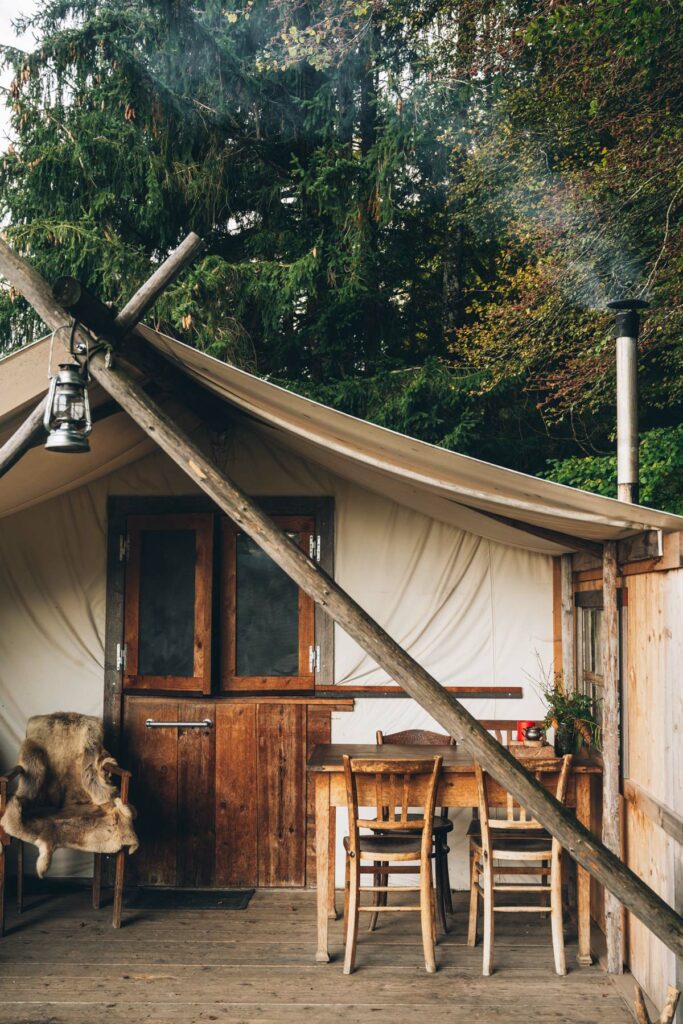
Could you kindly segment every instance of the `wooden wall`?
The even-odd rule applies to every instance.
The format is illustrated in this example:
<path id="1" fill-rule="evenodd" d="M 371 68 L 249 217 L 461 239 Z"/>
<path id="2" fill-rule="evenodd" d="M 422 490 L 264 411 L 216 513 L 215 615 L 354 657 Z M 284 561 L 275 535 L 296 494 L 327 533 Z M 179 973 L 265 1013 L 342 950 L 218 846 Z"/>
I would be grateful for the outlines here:
<path id="1" fill-rule="evenodd" d="M 625 862 L 680 913 L 683 909 L 683 579 L 681 534 L 666 539 L 664 557 L 658 563 L 635 563 L 624 567 L 619 583 L 626 588 L 626 624 L 625 671 L 622 686 L 623 773 L 622 828 Z M 683 989 L 683 967 L 669 950 L 630 914 L 626 914 L 625 959 L 633 974 L 656 1005 L 663 1006 L 669 983 Z M 601 586 L 600 571 L 586 568 L 580 556 L 575 557 L 574 591 L 596 589 Z M 604 921 L 600 887 L 593 883 L 593 904 L 598 925 Z M 594 831 L 600 829 L 599 811 L 593 824 Z M 681 1009 L 676 1019 L 683 1024 Z"/>
<path id="2" fill-rule="evenodd" d="M 683 900 L 683 849 L 680 823 L 683 813 L 683 569 L 679 569 L 626 576 L 625 580 L 628 591 L 626 676 L 623 696 L 626 733 L 624 747 L 624 837 L 626 862 L 668 902 L 680 911 Z M 663 1007 L 668 983 L 681 985 L 680 965 L 677 979 L 675 956 L 631 915 L 627 915 L 627 958 L 632 971 L 656 1004 Z M 673 813 L 669 821 L 663 815 L 664 808 Z"/>

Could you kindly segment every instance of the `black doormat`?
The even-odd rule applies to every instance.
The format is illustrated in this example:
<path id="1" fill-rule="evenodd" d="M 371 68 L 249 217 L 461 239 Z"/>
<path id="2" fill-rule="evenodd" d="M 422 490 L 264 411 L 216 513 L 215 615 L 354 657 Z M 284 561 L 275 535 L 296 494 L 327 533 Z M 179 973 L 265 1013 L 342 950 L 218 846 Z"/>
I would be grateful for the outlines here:
<path id="1" fill-rule="evenodd" d="M 130 909 L 143 910 L 241 910 L 246 909 L 254 893 L 254 889 L 237 890 L 197 889 L 180 889 L 153 887 L 140 887 L 127 894 L 125 906 Z"/>

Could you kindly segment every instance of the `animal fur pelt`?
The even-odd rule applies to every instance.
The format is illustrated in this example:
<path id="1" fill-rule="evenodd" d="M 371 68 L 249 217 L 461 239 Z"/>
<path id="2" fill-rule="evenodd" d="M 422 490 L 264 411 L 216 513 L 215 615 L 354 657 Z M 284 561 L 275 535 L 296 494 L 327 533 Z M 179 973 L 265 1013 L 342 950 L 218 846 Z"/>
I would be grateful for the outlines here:
<path id="1" fill-rule="evenodd" d="M 134 809 L 121 801 L 102 766 L 104 762 L 114 760 L 103 747 L 103 727 L 100 719 L 71 712 L 58 712 L 53 714 L 29 718 L 26 737 L 19 754 L 18 763 L 22 769 L 16 793 L 9 801 L 0 825 L 9 835 L 38 846 L 37 874 L 42 878 L 49 868 L 54 850 L 63 847 L 97 853 L 116 853 L 125 845 L 132 854 L 139 845 L 133 825 Z"/>

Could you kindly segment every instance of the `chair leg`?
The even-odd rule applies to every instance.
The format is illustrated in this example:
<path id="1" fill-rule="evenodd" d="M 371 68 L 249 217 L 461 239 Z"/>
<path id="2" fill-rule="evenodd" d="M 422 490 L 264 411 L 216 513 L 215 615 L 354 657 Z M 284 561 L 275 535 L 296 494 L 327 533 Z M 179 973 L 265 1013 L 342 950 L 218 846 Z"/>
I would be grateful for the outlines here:
<path id="1" fill-rule="evenodd" d="M 4 936 L 5 932 L 5 877 L 6 873 L 7 847 L 0 843 L 0 937 Z"/>
<path id="2" fill-rule="evenodd" d="M 554 957 L 556 973 L 562 977 L 567 973 L 566 966 L 563 927 L 562 898 L 561 856 L 553 854 L 551 865 L 551 925 Z"/>
<path id="3" fill-rule="evenodd" d="M 24 903 L 24 842 L 19 839 L 17 857 L 17 911 L 19 914 L 23 913 Z"/>
<path id="4" fill-rule="evenodd" d="M 448 863 L 448 855 L 449 849 L 445 841 L 442 848 L 443 856 L 442 860 L 444 875 L 444 884 L 445 906 L 446 912 L 451 915 L 454 913 Z"/>
<path id="5" fill-rule="evenodd" d="M 350 859 L 347 853 L 345 861 L 345 877 L 344 900 L 343 932 L 342 939 L 344 945 L 346 942 L 346 934 L 348 921 L 349 905 L 350 881 Z"/>
<path id="6" fill-rule="evenodd" d="M 443 859 L 442 845 L 440 839 L 435 839 L 434 852 L 434 870 L 436 894 L 436 907 L 440 925 L 444 934 L 448 934 L 449 929 L 446 917 L 444 886 Z"/>
<path id="7" fill-rule="evenodd" d="M 470 901 L 468 931 L 468 935 L 467 942 L 468 946 L 475 947 L 477 943 L 477 932 L 479 901 L 477 857 L 474 848 L 471 844 L 470 849 Z"/>
<path id="8" fill-rule="evenodd" d="M 376 927 L 379 915 L 377 912 L 369 915 L 369 919 L 368 931 L 374 931 Z M 373 906 L 381 906 L 383 893 L 379 892 L 375 892 L 373 895 Z M 383 875 L 376 871 L 373 875 L 373 882 L 374 886 L 381 886 Z M 376 864 L 380 864 L 380 862 L 376 862 Z"/>
<path id="9" fill-rule="evenodd" d="M 121 927 L 122 903 L 123 899 L 125 860 L 126 853 L 125 849 L 121 849 L 116 855 L 115 870 L 114 897 L 112 926 L 117 929 Z"/>
<path id="10" fill-rule="evenodd" d="M 357 942 L 359 913 L 358 909 L 360 880 L 359 861 L 357 857 L 349 858 L 350 864 L 350 875 L 349 900 L 347 918 L 346 945 L 343 973 L 349 976 L 353 971 L 355 966 L 356 948 Z"/>
<path id="11" fill-rule="evenodd" d="M 490 857 L 484 854 L 483 871 L 483 896 L 484 912 L 483 935 L 483 976 L 490 976 L 493 969 L 494 929 L 494 903 L 493 880 L 493 867 Z"/>
<path id="12" fill-rule="evenodd" d="M 549 893 L 543 893 L 542 899 L 543 901 L 543 905 L 549 908 L 551 907 L 551 899 Z M 542 868 L 546 869 L 550 867 L 550 861 L 544 859 L 541 863 Z M 541 884 L 546 884 L 549 876 L 545 875 L 541 875 Z M 544 913 L 540 916 L 545 919 L 549 916 L 548 913 Z"/>
<path id="13" fill-rule="evenodd" d="M 435 973 L 436 969 L 435 948 L 435 935 L 434 890 L 432 883 L 431 861 L 427 861 L 420 864 L 420 906 L 422 937 L 425 963 L 425 968 L 428 973 Z"/>
<path id="14" fill-rule="evenodd" d="M 92 887 L 92 905 L 94 910 L 99 910 L 101 905 L 102 862 L 102 854 L 95 853 L 94 856 L 94 861 Z"/>

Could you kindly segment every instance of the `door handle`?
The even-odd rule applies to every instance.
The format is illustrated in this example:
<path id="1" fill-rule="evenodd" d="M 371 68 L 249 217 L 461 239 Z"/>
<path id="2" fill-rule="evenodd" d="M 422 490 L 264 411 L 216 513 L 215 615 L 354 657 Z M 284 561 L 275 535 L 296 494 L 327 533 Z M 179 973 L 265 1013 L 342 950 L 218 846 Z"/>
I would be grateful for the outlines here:
<path id="1" fill-rule="evenodd" d="M 185 721 L 187 722 L 177 721 L 173 722 L 169 721 L 156 721 L 150 718 L 146 720 L 145 724 L 146 728 L 163 728 L 167 727 L 174 728 L 209 728 L 213 726 L 213 721 L 209 718 L 199 721 Z"/>

